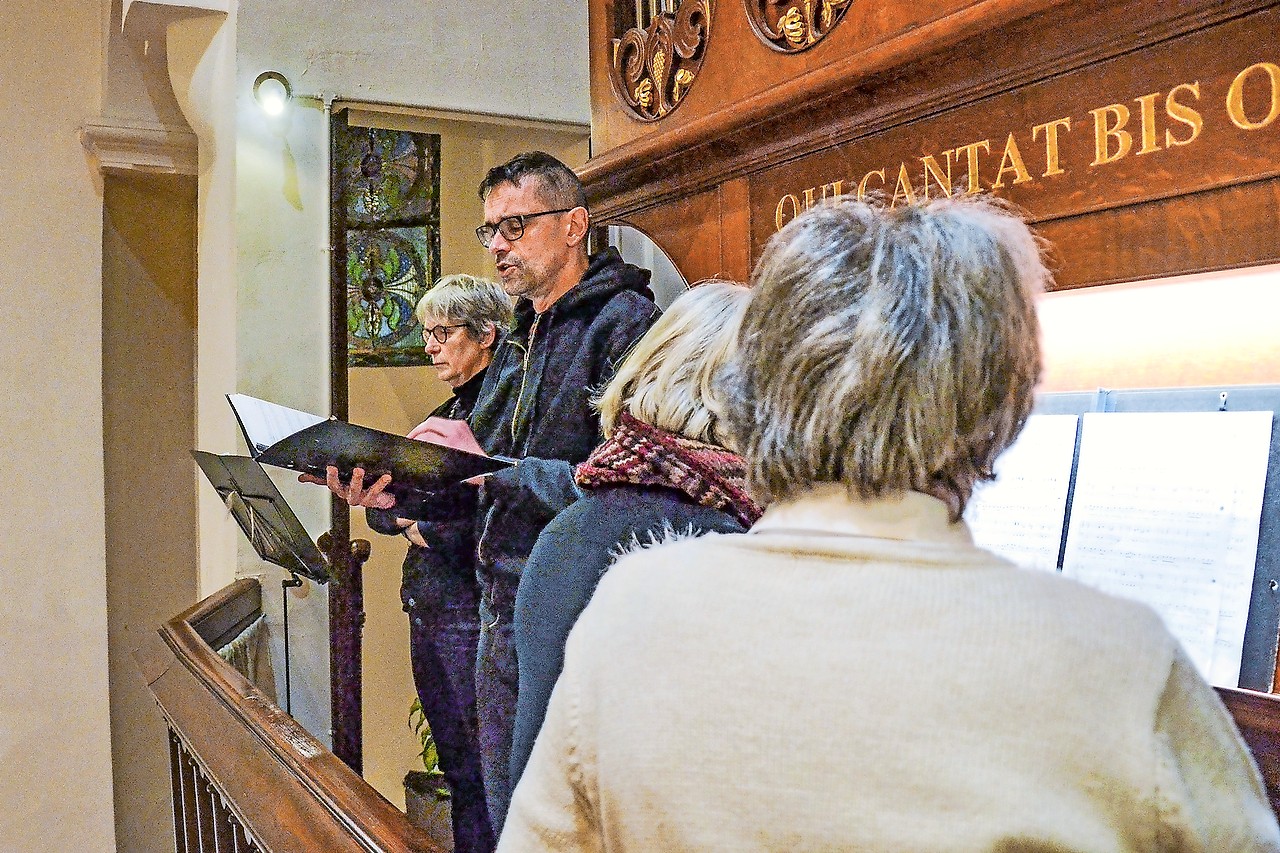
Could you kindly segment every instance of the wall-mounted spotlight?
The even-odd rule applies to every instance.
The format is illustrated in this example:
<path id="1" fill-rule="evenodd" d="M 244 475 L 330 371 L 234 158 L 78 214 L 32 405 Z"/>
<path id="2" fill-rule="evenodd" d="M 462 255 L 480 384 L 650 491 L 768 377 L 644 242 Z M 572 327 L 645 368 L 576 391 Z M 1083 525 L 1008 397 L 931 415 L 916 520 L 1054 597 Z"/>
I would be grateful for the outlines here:
<path id="1" fill-rule="evenodd" d="M 272 116 L 278 116 L 283 112 L 292 96 L 291 86 L 283 74 L 275 71 L 264 71 L 255 79 L 252 89 L 254 99 L 265 113 Z"/>

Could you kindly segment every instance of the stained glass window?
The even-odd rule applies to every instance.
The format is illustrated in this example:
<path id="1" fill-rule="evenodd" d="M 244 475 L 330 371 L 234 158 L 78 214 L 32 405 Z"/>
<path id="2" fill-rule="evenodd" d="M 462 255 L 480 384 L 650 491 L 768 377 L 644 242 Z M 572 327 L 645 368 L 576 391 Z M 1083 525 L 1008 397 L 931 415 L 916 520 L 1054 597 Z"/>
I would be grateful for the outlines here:
<path id="1" fill-rule="evenodd" d="M 334 184 L 335 250 L 335 285 L 345 295 L 349 366 L 394 366 L 426 364 L 420 326 L 413 313 L 416 302 L 440 275 L 439 135 L 349 126 L 345 112 L 334 115 L 332 172 Z"/>

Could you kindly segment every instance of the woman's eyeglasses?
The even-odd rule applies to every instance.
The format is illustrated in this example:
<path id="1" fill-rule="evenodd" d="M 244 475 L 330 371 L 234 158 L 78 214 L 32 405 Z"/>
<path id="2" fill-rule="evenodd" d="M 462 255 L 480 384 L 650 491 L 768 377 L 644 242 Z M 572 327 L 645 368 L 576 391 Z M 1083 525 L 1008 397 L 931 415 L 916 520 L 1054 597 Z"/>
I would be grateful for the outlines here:
<path id="1" fill-rule="evenodd" d="M 450 330 L 465 327 L 466 324 L 455 324 L 453 325 L 441 325 L 423 329 L 423 339 L 425 344 L 429 336 L 434 338 L 437 342 L 442 344 L 448 341 Z"/>

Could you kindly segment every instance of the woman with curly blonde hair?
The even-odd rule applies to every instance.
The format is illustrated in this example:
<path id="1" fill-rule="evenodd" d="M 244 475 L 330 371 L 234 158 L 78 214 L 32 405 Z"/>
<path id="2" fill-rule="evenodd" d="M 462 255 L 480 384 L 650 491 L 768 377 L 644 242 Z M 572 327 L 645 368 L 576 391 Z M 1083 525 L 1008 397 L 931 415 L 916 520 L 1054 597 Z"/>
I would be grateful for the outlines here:
<path id="1" fill-rule="evenodd" d="M 733 282 L 711 281 L 697 285 L 677 299 L 639 341 L 596 401 L 606 439 L 575 472 L 575 479 L 585 496 L 558 515 L 540 534 L 518 587 L 514 623 L 519 683 L 511 766 L 513 783 L 518 780 L 532 748 L 561 665 L 565 639 L 603 573 L 622 550 L 675 534 L 693 535 L 714 532 L 741 532 L 757 519 L 760 510 L 742 486 L 746 465 L 732 449 L 725 428 L 727 399 L 719 377 L 736 348 L 737 330 L 751 291 Z"/>

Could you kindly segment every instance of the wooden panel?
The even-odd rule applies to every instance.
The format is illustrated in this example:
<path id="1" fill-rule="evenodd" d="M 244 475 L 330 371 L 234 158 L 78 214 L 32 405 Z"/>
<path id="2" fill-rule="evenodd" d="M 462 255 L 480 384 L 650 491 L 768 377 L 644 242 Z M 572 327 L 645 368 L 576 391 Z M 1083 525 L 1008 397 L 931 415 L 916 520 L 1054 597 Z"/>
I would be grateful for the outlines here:
<path id="1" fill-rule="evenodd" d="M 1156 5 L 1134 0 L 1079 0 L 974 36 L 950 49 L 904 59 L 902 67 L 849 79 L 838 97 L 801 94 L 750 124 L 702 139 L 671 129 L 651 139 L 654 159 L 633 159 L 640 149 L 629 145 L 591 161 L 582 172 L 595 213 L 653 225 L 681 209 L 682 228 L 709 228 L 710 221 L 689 220 L 686 198 L 719 190 L 720 271 L 729 276 L 751 268 L 765 240 L 776 230 L 780 203 L 784 219 L 824 193 L 852 192 L 867 173 L 884 169 L 886 192 L 906 191 L 897 178 L 905 163 L 912 193 L 940 192 L 939 179 L 926 180 L 925 155 L 954 183 L 967 188 L 970 150 L 978 161 L 977 186 L 991 187 L 1025 207 L 1059 252 L 1058 285 L 1063 288 L 1272 262 L 1277 259 L 1275 183 L 1280 171 L 1280 21 L 1280 4 L 1255 0 L 1198 0 Z M 1128 110 L 1129 152 L 1109 163 L 1098 157 L 1095 122 L 1114 132 L 1119 104 Z M 1060 124 L 1056 169 L 1049 168 L 1046 124 L 1069 118 L 1071 130 Z M 686 241 L 675 240 L 670 251 L 678 267 L 691 263 L 681 253 Z M 1107 153 L 1115 156 L 1118 134 L 1103 134 Z M 742 179 L 750 189 L 746 212 L 740 208 Z M 739 242 L 744 225 L 750 235 L 746 253 Z M 964 147 L 985 140 L 990 149 Z"/>
<path id="2" fill-rule="evenodd" d="M 1280 814 L 1280 698 L 1273 695 L 1244 690 L 1216 687 L 1219 694 L 1252 752 L 1262 774 L 1268 797 L 1273 809 Z"/>
<path id="3" fill-rule="evenodd" d="M 1054 246 L 1056 290 L 1280 262 L 1280 177 L 1262 181 L 1044 223 L 1036 230 Z"/>
<path id="4" fill-rule="evenodd" d="M 721 266 L 725 278 L 746 282 L 752 269 L 752 260 L 749 248 L 752 216 L 749 200 L 749 185 L 745 177 L 725 182 L 720 188 L 721 232 Z"/>
<path id="5" fill-rule="evenodd" d="M 925 48 L 935 49 L 1053 5 L 1063 0 L 934 0 L 905 4 L 888 0 L 857 0 L 827 39 L 802 54 L 782 54 L 763 43 L 752 31 L 740 0 L 714 2 L 710 37 L 701 71 L 678 108 L 658 122 L 644 122 L 632 117 L 615 95 L 607 75 L 611 53 L 608 11 L 615 0 L 591 0 L 589 35 L 593 150 L 599 153 L 672 133 L 701 136 L 708 126 L 747 123 L 794 101 L 795 95 L 839 88 L 851 78 L 919 56 Z"/>
<path id="6" fill-rule="evenodd" d="M 712 277 L 729 277 L 723 266 L 721 256 L 720 207 L 718 191 L 711 191 L 678 200 L 662 207 L 619 220 L 604 220 L 608 224 L 625 223 L 642 231 L 662 249 L 689 283 Z"/>
<path id="7" fill-rule="evenodd" d="M 980 3 L 949 19 L 945 33 L 925 28 L 808 74 L 796 74 L 790 57 L 776 55 L 771 61 L 790 68 L 792 76 L 754 97 L 724 100 L 724 107 L 694 118 L 673 116 L 651 125 L 647 136 L 605 151 L 599 144 L 582 174 L 587 185 L 609 184 L 591 196 L 626 205 L 631 192 L 667 194 L 670 181 L 687 191 L 786 160 L 995 93 L 1017 89 L 1062 72 L 1081 67 L 1272 4 L 1258 0 L 1192 0 L 1155 4 L 1145 0 L 1080 0 L 1043 9 L 1046 3 L 993 13 L 994 6 Z M 730 57 L 735 76 L 762 80 L 770 75 Z M 966 16 L 991 15 L 975 27 Z"/>

